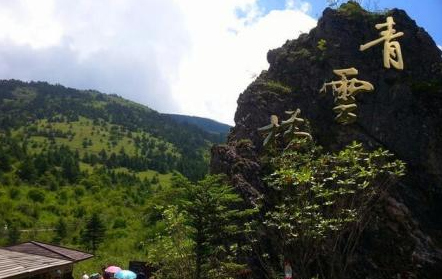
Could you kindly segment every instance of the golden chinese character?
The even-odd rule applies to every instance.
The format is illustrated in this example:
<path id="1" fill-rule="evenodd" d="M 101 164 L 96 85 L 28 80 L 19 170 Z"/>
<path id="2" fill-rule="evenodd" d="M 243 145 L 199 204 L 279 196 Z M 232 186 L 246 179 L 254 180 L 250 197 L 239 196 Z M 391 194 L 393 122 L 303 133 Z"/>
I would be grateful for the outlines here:
<path id="1" fill-rule="evenodd" d="M 303 137 L 308 138 L 312 141 L 312 138 L 310 134 L 306 132 L 301 132 L 299 126 L 303 124 L 304 124 L 305 120 L 304 119 L 299 117 L 301 111 L 299 108 L 295 111 L 286 111 L 286 115 L 287 114 L 292 116 L 287 120 L 281 122 L 281 126 L 285 127 L 288 126 L 288 129 L 284 132 L 284 136 L 286 137 L 290 137 L 290 138 L 294 136 L 299 137 Z"/>
<path id="2" fill-rule="evenodd" d="M 270 120 L 270 124 L 266 126 L 259 128 L 258 127 L 258 131 L 264 134 L 267 134 L 267 136 L 264 141 L 263 144 L 263 146 L 265 146 L 270 142 L 274 143 L 277 135 L 278 135 L 279 126 L 278 121 L 278 117 L 275 115 L 271 115 Z"/>
<path id="3" fill-rule="evenodd" d="M 356 114 L 352 113 L 356 110 L 357 106 L 354 101 L 356 101 L 355 96 L 358 92 L 365 91 L 373 91 L 374 87 L 371 83 L 353 78 L 349 80 L 347 76 L 358 75 L 358 70 L 354 68 L 344 69 L 334 70 L 333 72 L 337 75 L 341 77 L 341 81 L 335 81 L 324 83 L 323 87 L 320 89 L 320 93 L 325 93 L 328 85 L 332 87 L 334 98 L 335 104 L 338 105 L 332 109 L 338 114 L 335 120 L 340 123 L 345 125 L 352 123 L 356 120 Z"/>
<path id="4" fill-rule="evenodd" d="M 385 23 L 377 24 L 375 25 L 376 29 L 381 29 L 387 27 L 387 30 L 380 32 L 381 38 L 375 40 L 360 46 L 360 51 L 363 51 L 383 41 L 384 41 L 383 60 L 385 68 L 390 68 L 390 63 L 397 69 L 402 70 L 404 67 L 402 56 L 401 49 L 399 42 L 390 40 L 395 39 L 404 35 L 404 32 L 398 32 L 397 34 L 395 29 L 393 29 L 393 25 L 395 25 L 393 18 L 389 15 Z"/>
<path id="5" fill-rule="evenodd" d="M 357 117 L 355 113 L 352 113 L 356 110 L 357 106 L 357 105 L 353 103 L 351 104 L 342 104 L 337 106 L 333 108 L 333 111 L 337 113 L 337 115 L 335 118 L 336 121 L 344 125 L 347 125 L 352 123 L 355 122 Z"/>
<path id="6" fill-rule="evenodd" d="M 373 91 L 374 89 L 373 85 L 366 81 L 362 81 L 355 78 L 348 80 L 347 77 L 348 76 L 358 75 L 358 70 L 353 68 L 344 69 L 334 70 L 333 72 L 337 75 L 341 77 L 341 81 L 335 81 L 324 83 L 323 87 L 320 89 L 320 93 L 326 93 L 327 86 L 331 86 L 335 97 L 335 102 L 341 101 L 339 102 L 355 101 L 355 96 L 358 92 L 363 91 Z"/>

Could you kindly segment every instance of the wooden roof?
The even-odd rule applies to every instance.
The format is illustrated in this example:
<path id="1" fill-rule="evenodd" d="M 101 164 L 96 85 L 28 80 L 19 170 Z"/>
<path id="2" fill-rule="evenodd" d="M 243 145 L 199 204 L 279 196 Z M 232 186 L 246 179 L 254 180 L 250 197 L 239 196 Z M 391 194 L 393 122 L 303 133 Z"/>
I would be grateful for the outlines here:
<path id="1" fill-rule="evenodd" d="M 43 256 L 52 258 L 68 260 L 75 262 L 81 261 L 93 257 L 93 255 L 77 250 L 39 242 L 34 241 L 30 241 L 16 245 L 2 248 L 8 250 L 13 251 L 31 254 Z"/>
<path id="2" fill-rule="evenodd" d="M 74 263 L 71 261 L 62 259 L 46 257 L 44 256 L 29 254 L 12 251 L 0 248 L 0 279 L 7 278 L 22 278 L 33 275 L 56 269 L 59 267 L 68 265 Z"/>

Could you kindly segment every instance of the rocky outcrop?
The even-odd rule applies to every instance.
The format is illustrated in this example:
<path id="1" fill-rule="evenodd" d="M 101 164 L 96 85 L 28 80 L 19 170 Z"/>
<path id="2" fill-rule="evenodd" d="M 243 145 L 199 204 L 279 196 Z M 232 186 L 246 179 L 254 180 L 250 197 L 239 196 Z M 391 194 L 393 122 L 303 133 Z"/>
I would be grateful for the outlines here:
<path id="1" fill-rule="evenodd" d="M 391 151 L 399 158 L 407 163 L 407 176 L 391 191 L 379 216 L 382 221 L 367 229 L 359 254 L 360 258 L 355 268 L 354 278 L 411 278 L 442 278 L 442 63 L 441 52 L 426 31 L 418 26 L 404 11 L 395 9 L 383 14 L 368 13 L 351 2 L 336 10 L 326 8 L 316 28 L 294 40 L 286 42 L 282 47 L 269 51 L 267 56 L 270 66 L 240 95 L 235 120 L 235 126 L 229 136 L 227 145 L 212 147 L 211 170 L 215 173 L 226 173 L 243 196 L 252 203 L 261 195 L 265 195 L 265 186 L 260 179 L 262 172 L 259 160 L 263 138 L 257 133 L 257 128 L 268 125 L 271 113 L 283 119 L 285 110 L 302 109 L 302 117 L 309 120 L 315 140 L 327 150 L 336 150 L 354 140 L 362 142 L 369 148 L 381 146 Z M 357 95 L 357 122 L 351 125 L 344 126 L 334 122 L 333 99 L 331 92 L 321 97 L 319 90 L 324 82 L 338 79 L 332 70 L 354 67 L 359 70 L 358 79 L 369 81 L 374 85 L 375 91 Z M 387 16 L 392 16 L 396 23 L 395 30 L 405 32 L 404 36 L 398 39 L 402 49 L 405 67 L 403 71 L 383 68 L 382 43 L 363 52 L 359 51 L 359 45 L 378 38 L 380 32 L 374 28 L 376 23 L 385 22 Z"/>

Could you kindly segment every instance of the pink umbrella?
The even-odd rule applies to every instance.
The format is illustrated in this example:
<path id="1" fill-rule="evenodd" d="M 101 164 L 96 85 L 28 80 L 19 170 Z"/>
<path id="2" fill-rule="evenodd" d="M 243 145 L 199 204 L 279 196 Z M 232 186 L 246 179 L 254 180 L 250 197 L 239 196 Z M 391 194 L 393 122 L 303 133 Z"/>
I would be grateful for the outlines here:
<path id="1" fill-rule="evenodd" d="M 121 268 L 116 266 L 110 266 L 106 268 L 105 271 L 105 272 L 109 273 L 113 273 L 114 274 L 121 270 Z"/>

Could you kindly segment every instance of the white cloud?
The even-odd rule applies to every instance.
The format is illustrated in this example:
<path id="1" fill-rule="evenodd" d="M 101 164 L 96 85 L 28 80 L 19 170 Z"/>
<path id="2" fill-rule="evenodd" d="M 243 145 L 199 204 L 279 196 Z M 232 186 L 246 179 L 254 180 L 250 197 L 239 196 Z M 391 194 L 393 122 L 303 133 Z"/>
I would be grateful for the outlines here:
<path id="1" fill-rule="evenodd" d="M 54 2 L 50 0 L 30 1 L 20 1 L 6 0 L 2 2 L 2 7 L 0 10 L 0 27 L 2 32 L 0 32 L 0 39 L 4 40 L 7 39 L 12 41 L 20 45 L 29 45 L 35 48 L 43 47 L 56 44 L 60 41 L 62 33 L 62 28 L 59 23 L 54 20 L 51 16 L 54 11 Z"/>
<path id="2" fill-rule="evenodd" d="M 441 45 L 437 45 L 440 50 L 442 50 L 442 46 Z"/>
<path id="3" fill-rule="evenodd" d="M 294 0 L 287 0 L 286 3 L 286 9 L 294 9 L 299 10 L 304 13 L 307 13 L 311 11 L 312 7 L 310 3 L 306 1 Z"/>
<path id="4" fill-rule="evenodd" d="M 315 20 L 305 14 L 310 8 L 309 2 L 292 0 L 286 1 L 286 9 L 265 14 L 264 9 L 257 4 L 257 0 L 147 0 L 79 0 L 75 1 L 61 0 L 3 0 L 0 12 L 0 78 L 13 78 L 27 80 L 43 80 L 83 89 L 91 88 L 110 93 L 115 93 L 150 106 L 162 112 L 174 112 L 208 117 L 232 124 L 238 96 L 260 71 L 267 68 L 266 54 L 269 49 L 282 45 L 286 40 L 295 38 L 315 25 Z"/>
<path id="5" fill-rule="evenodd" d="M 154 0 L 145 1 L 141 0 L 79 0 L 75 1 L 59 0 L 7 0 L 2 3 L 0 29 L 0 78 L 13 78 L 27 80 L 42 80 L 82 89 L 95 89 L 108 93 L 116 93 L 128 98 L 151 106 L 161 111 L 178 110 L 178 106 L 173 103 L 171 95 L 171 79 L 177 75 L 177 67 L 189 46 L 189 42 L 185 32 L 183 18 L 177 6 L 170 1 Z"/>
<path id="6" fill-rule="evenodd" d="M 232 3 L 220 2 L 223 7 L 206 8 L 214 12 L 201 14 L 198 10 L 200 5 L 199 1 L 195 1 L 195 6 L 189 6 L 185 14 L 191 36 L 192 47 L 191 52 L 181 65 L 178 81 L 173 87 L 174 96 L 181 107 L 182 112 L 214 118 L 232 124 L 238 96 L 262 69 L 267 69 L 266 53 L 270 49 L 281 46 L 286 40 L 295 38 L 302 32 L 306 32 L 316 24 L 315 20 L 308 16 L 293 3 L 287 3 L 287 9 L 279 11 L 272 11 L 265 15 L 261 14 L 255 2 L 249 0 L 246 6 L 250 12 L 246 12 L 246 20 L 236 17 L 234 13 L 236 6 Z M 218 18 L 214 19 L 211 18 L 215 13 Z"/>

